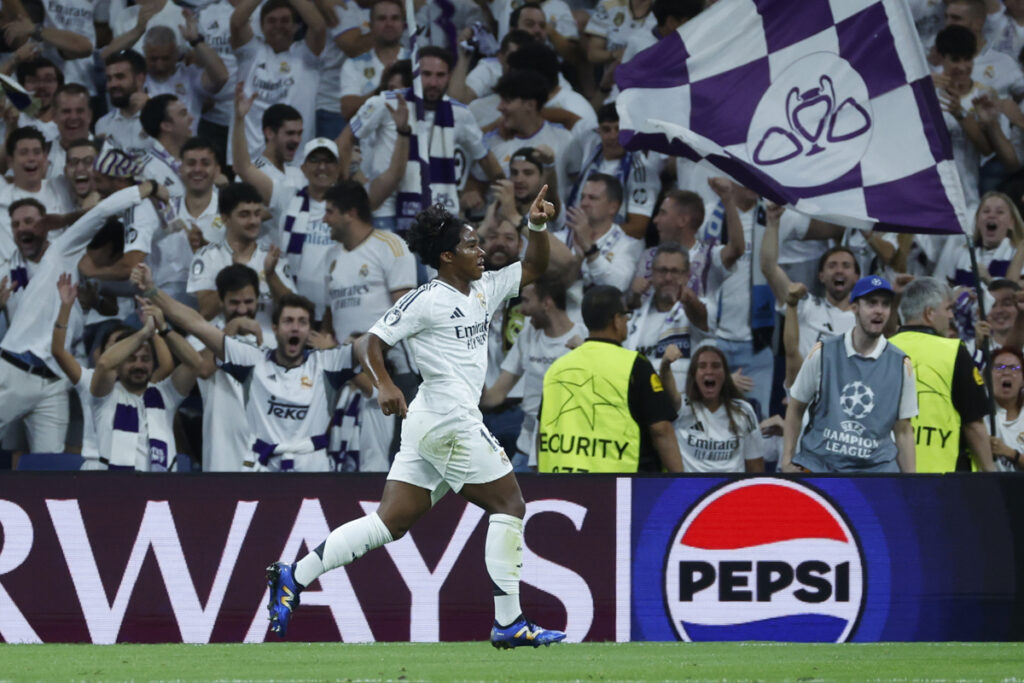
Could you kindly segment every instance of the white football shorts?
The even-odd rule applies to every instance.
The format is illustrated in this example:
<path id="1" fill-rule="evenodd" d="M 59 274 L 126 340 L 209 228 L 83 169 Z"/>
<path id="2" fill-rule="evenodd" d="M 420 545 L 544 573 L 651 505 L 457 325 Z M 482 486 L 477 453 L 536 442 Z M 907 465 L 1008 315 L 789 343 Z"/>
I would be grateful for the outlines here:
<path id="1" fill-rule="evenodd" d="M 495 437 L 487 430 L 478 412 L 455 409 L 445 414 L 424 410 L 410 411 L 403 423 L 401 431 L 401 444 L 387 478 L 408 483 L 434 492 L 444 482 L 455 492 L 459 492 L 464 484 L 482 484 L 497 480 L 513 470 L 509 459 Z"/>

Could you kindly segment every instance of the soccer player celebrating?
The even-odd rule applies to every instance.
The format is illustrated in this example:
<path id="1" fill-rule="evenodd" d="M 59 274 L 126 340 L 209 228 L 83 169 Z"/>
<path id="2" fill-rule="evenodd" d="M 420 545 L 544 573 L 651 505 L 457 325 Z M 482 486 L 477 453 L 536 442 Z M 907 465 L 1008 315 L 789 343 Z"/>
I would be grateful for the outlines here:
<path id="1" fill-rule="evenodd" d="M 390 470 L 378 510 L 335 529 L 321 545 L 293 565 L 276 562 L 268 568 L 271 630 L 284 637 L 301 591 L 325 572 L 353 561 L 365 553 L 400 537 L 450 488 L 490 513 L 485 546 L 485 564 L 495 589 L 495 623 L 490 635 L 493 646 L 503 648 L 546 645 L 563 640 L 566 633 L 537 627 L 523 616 L 519 603 L 519 581 L 522 562 L 524 502 L 509 460 L 485 426 L 477 406 L 483 386 L 487 362 L 488 318 L 523 286 L 536 280 L 547 269 L 549 244 L 544 226 L 554 215 L 554 205 L 544 200 L 548 188 L 542 187 L 529 211 L 530 238 L 524 259 L 499 270 L 484 272 L 483 252 L 476 231 L 437 205 L 418 214 L 408 234 L 409 248 L 439 272 L 436 279 L 403 296 L 356 344 L 356 353 L 376 384 L 383 413 L 404 416 L 400 449 Z M 385 370 L 384 351 L 404 339 L 423 375 L 423 382 L 408 411 L 402 393 Z"/>

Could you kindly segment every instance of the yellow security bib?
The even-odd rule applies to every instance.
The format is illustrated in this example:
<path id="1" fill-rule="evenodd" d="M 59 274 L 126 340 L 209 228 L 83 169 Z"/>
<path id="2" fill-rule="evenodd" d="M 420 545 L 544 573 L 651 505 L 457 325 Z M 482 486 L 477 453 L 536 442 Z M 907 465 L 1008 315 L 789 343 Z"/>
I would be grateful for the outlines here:
<path id="1" fill-rule="evenodd" d="M 638 471 L 640 448 L 640 428 L 630 413 L 628 402 L 630 376 L 638 353 L 608 342 L 586 341 L 581 346 L 555 361 L 545 374 L 543 385 L 543 400 L 538 427 L 538 471 L 543 472 L 574 472 L 629 473 Z"/>
<path id="2" fill-rule="evenodd" d="M 915 376 L 919 414 L 912 421 L 916 439 L 916 471 L 924 473 L 938 473 L 955 471 L 960 448 L 961 417 L 952 402 L 952 386 L 953 374 L 960 341 L 922 332 L 903 331 L 888 340 L 906 353 L 912 362 Z"/>

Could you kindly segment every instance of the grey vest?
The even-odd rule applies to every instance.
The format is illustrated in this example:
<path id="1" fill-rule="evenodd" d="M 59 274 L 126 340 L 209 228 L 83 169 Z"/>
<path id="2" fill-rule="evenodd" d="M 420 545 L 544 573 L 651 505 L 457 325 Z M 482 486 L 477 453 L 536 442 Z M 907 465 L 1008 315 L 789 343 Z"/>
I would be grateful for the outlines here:
<path id="1" fill-rule="evenodd" d="M 824 340 L 821 352 L 822 369 L 818 394 L 808 411 L 809 421 L 801 437 L 800 448 L 793 461 L 813 472 L 896 472 L 897 450 L 890 431 L 897 419 L 904 375 L 903 369 L 905 354 L 892 344 L 887 344 L 879 358 L 874 360 L 859 356 L 847 357 L 843 334 Z"/>

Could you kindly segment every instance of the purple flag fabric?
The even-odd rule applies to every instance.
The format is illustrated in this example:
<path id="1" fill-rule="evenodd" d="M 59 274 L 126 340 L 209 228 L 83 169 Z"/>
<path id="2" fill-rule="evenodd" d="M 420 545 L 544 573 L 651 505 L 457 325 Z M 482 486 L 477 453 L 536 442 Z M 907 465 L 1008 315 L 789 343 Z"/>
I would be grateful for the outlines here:
<path id="1" fill-rule="evenodd" d="M 925 58 L 905 0 L 722 0 L 617 69 L 620 139 L 628 149 L 651 149 L 711 164 L 765 197 L 805 214 L 850 227 L 920 233 L 961 234 L 970 224 L 949 138 Z"/>

